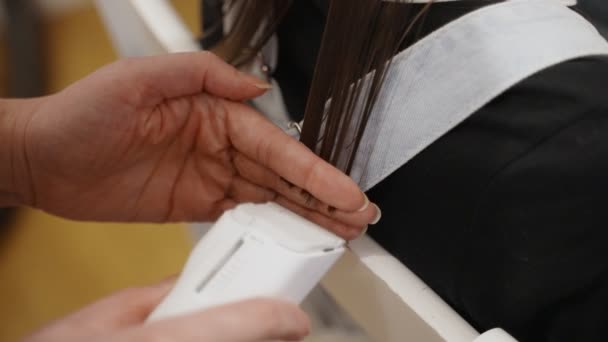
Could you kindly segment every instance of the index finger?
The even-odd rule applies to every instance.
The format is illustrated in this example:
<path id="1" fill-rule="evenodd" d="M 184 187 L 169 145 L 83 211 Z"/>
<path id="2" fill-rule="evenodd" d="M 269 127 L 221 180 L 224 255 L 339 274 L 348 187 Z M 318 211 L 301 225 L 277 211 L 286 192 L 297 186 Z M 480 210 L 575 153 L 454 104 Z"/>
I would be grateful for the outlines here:
<path id="1" fill-rule="evenodd" d="M 242 153 L 297 186 L 307 191 L 313 196 L 326 204 L 346 212 L 352 212 L 364 210 L 369 204 L 369 200 L 352 179 L 317 156 L 305 146 L 285 133 L 252 109 L 244 105 L 235 103 L 229 103 L 227 113 L 228 134 L 234 147 Z"/>

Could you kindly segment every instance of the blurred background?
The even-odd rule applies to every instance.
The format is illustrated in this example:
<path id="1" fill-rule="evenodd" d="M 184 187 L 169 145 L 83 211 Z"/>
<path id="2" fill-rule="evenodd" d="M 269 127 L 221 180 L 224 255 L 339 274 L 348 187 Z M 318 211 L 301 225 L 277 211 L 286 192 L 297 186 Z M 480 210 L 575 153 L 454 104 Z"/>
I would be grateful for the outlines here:
<path id="1" fill-rule="evenodd" d="M 191 244 L 189 236 L 184 227 L 177 225 L 115 225 L 68 222 L 37 211 L 21 209 L 17 211 L 0 210 L 0 341 L 14 341 L 48 321 L 68 313 L 100 297 L 122 288 L 155 282 L 179 271 L 187 256 Z M 27 97 L 56 92 L 116 58 L 91 0 L 0 0 L 0 97 Z M 199 30 L 199 4 L 197 0 L 175 0 L 175 4 L 192 29 Z"/>

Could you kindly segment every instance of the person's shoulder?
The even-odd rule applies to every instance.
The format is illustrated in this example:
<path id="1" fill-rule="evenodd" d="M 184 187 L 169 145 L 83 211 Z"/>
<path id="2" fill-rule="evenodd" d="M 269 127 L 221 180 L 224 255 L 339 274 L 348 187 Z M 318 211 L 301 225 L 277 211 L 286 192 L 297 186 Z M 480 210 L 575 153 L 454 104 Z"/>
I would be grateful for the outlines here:
<path id="1" fill-rule="evenodd" d="M 546 89 L 553 89 L 555 92 L 576 97 L 582 100 L 591 101 L 595 99 L 608 106 L 608 100 L 605 98 L 608 93 L 608 55 L 594 56 L 576 59 L 561 63 L 541 71 L 524 81 L 521 85 L 534 85 L 541 86 Z"/>
<path id="2" fill-rule="evenodd" d="M 571 60 L 546 68 L 523 80 L 496 98 L 477 112 L 471 119 L 472 123 L 479 122 L 484 123 L 489 120 L 493 122 L 500 122 L 511 127 L 516 123 L 517 128 L 523 131 L 541 136 L 546 136 L 546 134 L 588 115 L 593 115 L 602 117 L 608 114 L 608 56 L 594 56 Z"/>
<path id="3" fill-rule="evenodd" d="M 571 72 L 575 71 L 579 72 L 597 71 L 604 72 L 608 72 L 608 55 L 599 55 L 595 56 L 592 56 L 575 59 L 561 63 L 551 68 L 555 71 L 560 71 L 565 72 L 569 71 Z"/>
<path id="4" fill-rule="evenodd" d="M 559 64 L 553 67 L 548 69 L 557 72 L 568 72 L 585 73 L 590 71 L 608 73 L 608 55 L 597 55 L 570 60 Z"/>

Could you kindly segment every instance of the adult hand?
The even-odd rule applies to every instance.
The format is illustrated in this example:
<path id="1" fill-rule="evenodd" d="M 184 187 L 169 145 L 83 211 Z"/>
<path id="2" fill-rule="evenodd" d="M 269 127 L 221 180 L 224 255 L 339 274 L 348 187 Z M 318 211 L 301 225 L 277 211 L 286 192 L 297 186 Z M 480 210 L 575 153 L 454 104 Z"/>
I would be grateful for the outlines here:
<path id="1" fill-rule="evenodd" d="M 190 341 L 203 342 L 252 342 L 274 340 L 286 340 L 293 341 L 303 339 L 309 332 L 309 323 L 305 314 L 294 304 L 268 299 L 256 299 L 227 305 L 192 314 L 151 323 L 143 324 L 146 318 L 170 289 L 172 282 L 165 282 L 156 286 L 125 290 L 97 302 L 67 317 L 55 322 L 26 338 L 23 342 L 132 342 L 165 341 L 186 342 Z"/>
<path id="2" fill-rule="evenodd" d="M 210 53 L 202 52 L 122 60 L 105 67 L 55 95 L 12 105 L 24 109 L 15 118 L 14 130 L 12 178 L 18 186 L 21 204 L 33 206 L 64 217 L 83 220 L 164 222 L 173 221 L 211 221 L 240 202 L 275 201 L 349 239 L 358 236 L 367 224 L 375 221 L 379 213 L 351 179 L 317 157 L 302 144 L 289 137 L 258 113 L 241 102 L 263 94 L 268 88 L 267 84 L 239 72 Z"/>

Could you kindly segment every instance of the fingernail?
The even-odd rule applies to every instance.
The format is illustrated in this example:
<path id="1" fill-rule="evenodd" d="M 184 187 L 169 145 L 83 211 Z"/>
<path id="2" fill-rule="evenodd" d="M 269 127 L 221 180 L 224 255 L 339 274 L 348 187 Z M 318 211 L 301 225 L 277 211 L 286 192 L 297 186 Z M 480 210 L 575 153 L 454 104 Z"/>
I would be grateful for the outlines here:
<path id="1" fill-rule="evenodd" d="M 368 197 L 366 196 L 368 195 L 363 194 L 364 196 L 365 201 L 364 205 L 356 212 L 362 212 L 366 210 L 369 206 L 370 202 Z"/>
<path id="2" fill-rule="evenodd" d="M 269 83 L 265 82 L 255 82 L 253 85 L 259 89 L 268 90 L 273 88 L 273 85 Z"/>
<path id="3" fill-rule="evenodd" d="M 242 77 L 248 82 L 250 83 L 254 86 L 259 89 L 267 90 L 273 88 L 273 85 L 267 82 L 265 82 L 254 76 L 244 72 L 240 72 Z"/>
<path id="4" fill-rule="evenodd" d="M 376 204 L 372 204 L 376 209 L 376 216 L 372 222 L 369 224 L 373 225 L 377 224 L 381 219 L 382 217 L 382 213 L 380 209 Z"/>

